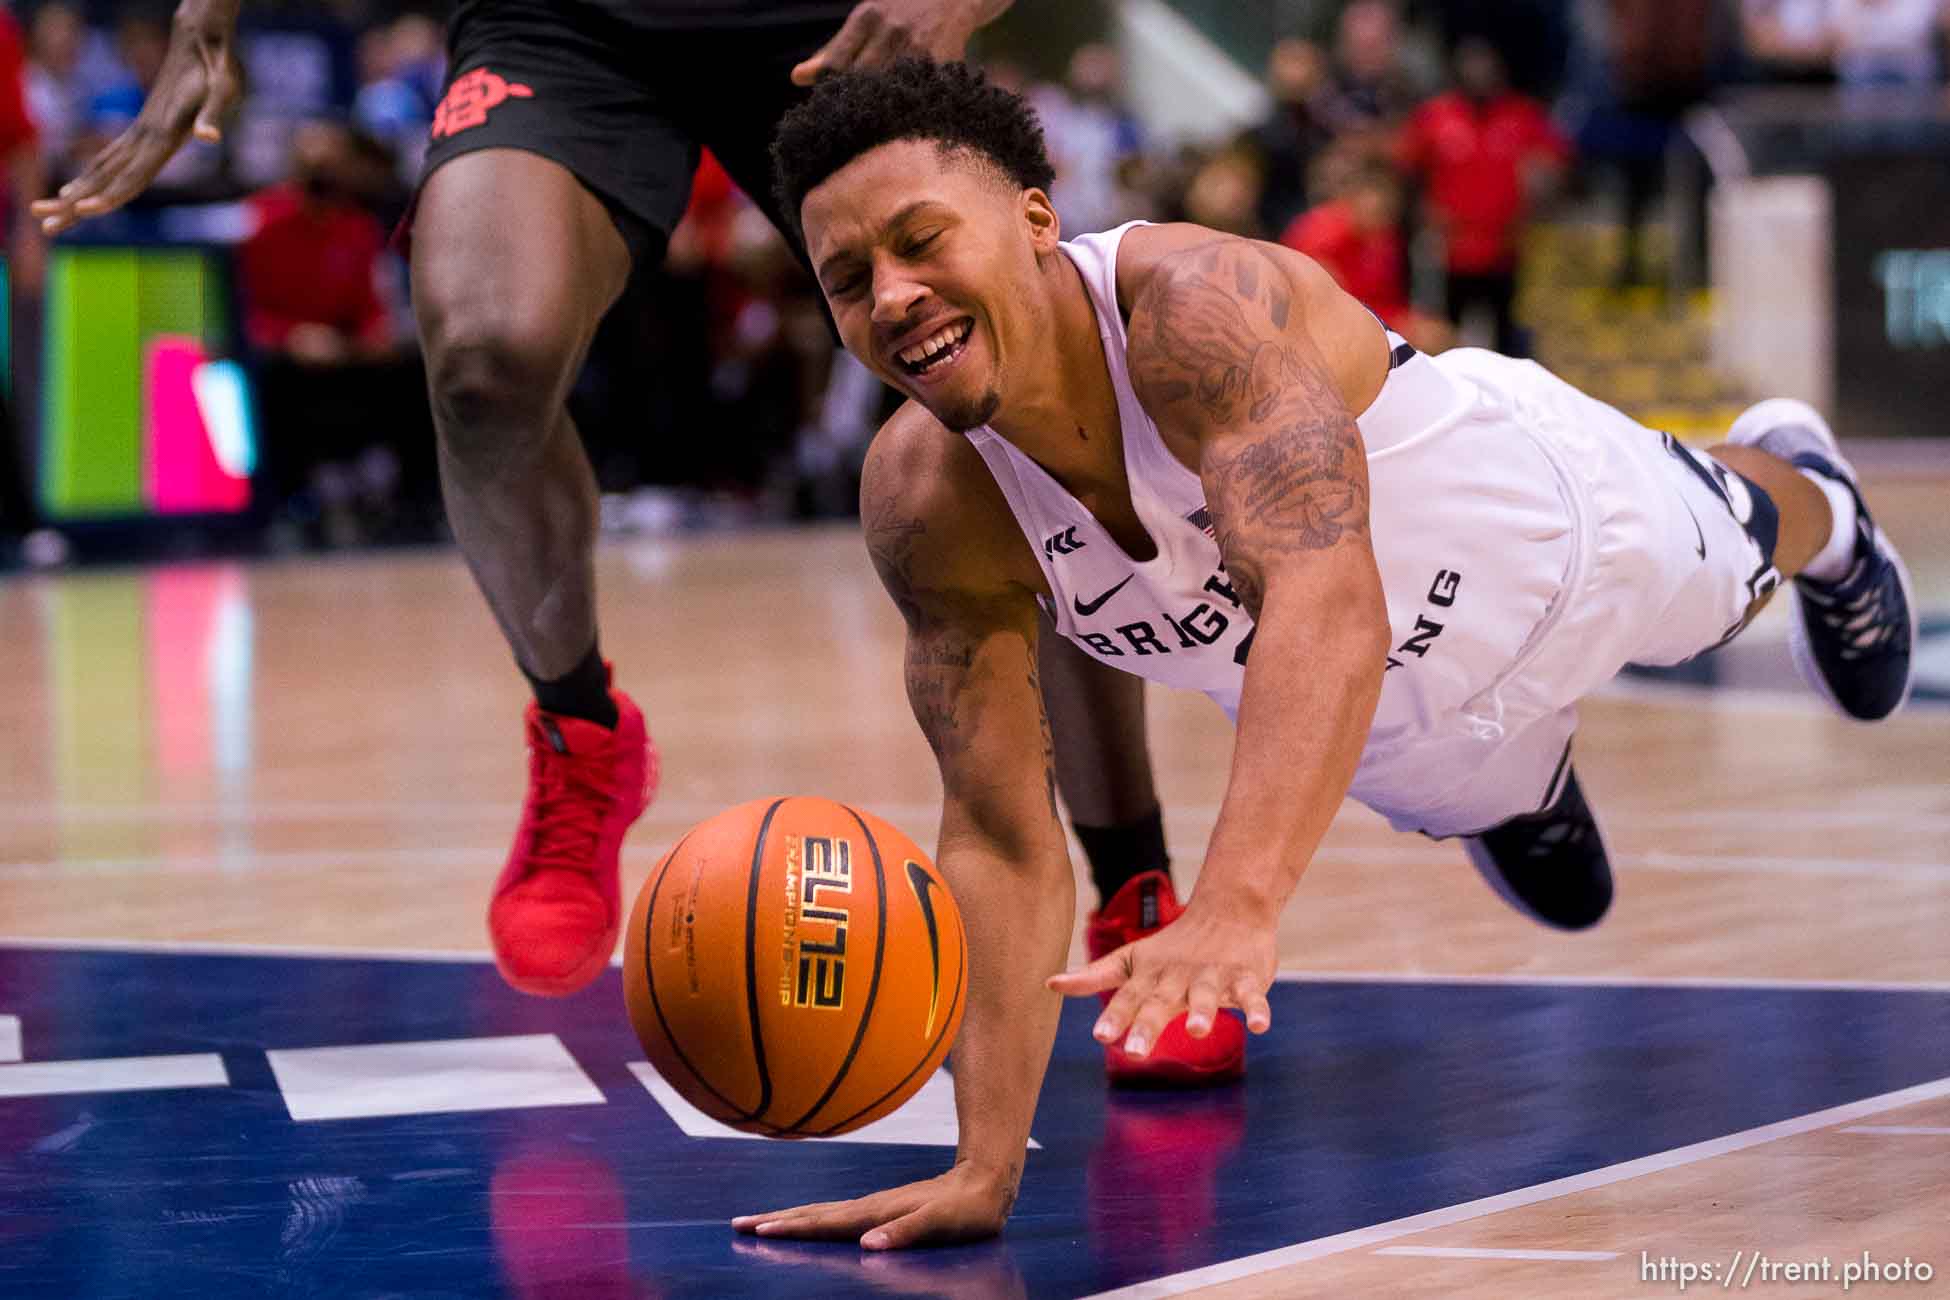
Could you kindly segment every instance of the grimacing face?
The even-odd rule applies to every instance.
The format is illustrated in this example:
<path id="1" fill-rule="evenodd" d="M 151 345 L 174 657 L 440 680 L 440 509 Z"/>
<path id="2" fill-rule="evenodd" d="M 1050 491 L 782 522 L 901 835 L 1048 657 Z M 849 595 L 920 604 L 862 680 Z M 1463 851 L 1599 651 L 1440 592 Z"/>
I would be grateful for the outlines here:
<path id="1" fill-rule="evenodd" d="M 845 346 L 879 377 L 924 406 L 948 428 L 961 433 L 989 422 L 1000 405 L 1008 361 L 1029 335 L 1028 307 L 1039 255 L 1054 251 L 1058 233 L 1054 212 L 1040 190 L 1022 190 L 983 158 L 923 140 L 901 140 L 867 151 L 807 193 L 800 208 L 807 250 Z"/>

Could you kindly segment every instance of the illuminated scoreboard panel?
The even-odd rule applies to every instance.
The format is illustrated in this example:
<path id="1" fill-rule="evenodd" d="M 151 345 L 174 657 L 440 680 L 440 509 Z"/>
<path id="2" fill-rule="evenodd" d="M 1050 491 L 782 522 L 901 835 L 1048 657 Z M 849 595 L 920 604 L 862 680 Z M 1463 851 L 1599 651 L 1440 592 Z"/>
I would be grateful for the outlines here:
<path id="1" fill-rule="evenodd" d="M 41 492 L 44 509 L 56 519 L 115 518 L 165 514 L 232 513 L 248 509 L 255 444 L 248 384 L 241 366 L 225 358 L 236 337 L 223 252 L 198 248 L 56 248 L 48 274 L 42 392 Z"/>
<path id="2" fill-rule="evenodd" d="M 1908 435 L 1945 436 L 1944 412 L 1950 409 L 1950 170 L 1943 155 L 1868 154 L 1831 159 L 1826 170 L 1834 193 L 1834 272 L 1836 385 L 1835 426 L 1846 436 Z"/>

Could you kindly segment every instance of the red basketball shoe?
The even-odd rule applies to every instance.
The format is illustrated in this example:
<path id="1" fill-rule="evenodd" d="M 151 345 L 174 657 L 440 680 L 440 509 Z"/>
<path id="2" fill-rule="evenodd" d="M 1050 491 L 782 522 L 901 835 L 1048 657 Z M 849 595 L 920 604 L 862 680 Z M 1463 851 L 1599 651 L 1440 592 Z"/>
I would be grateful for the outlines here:
<path id="1" fill-rule="evenodd" d="M 1106 1069 L 1111 1083 L 1192 1087 L 1228 1082 L 1244 1074 L 1245 1025 L 1237 1015 L 1222 1012 L 1215 1019 L 1210 1033 L 1201 1040 L 1188 1034 L 1182 1013 L 1167 1024 L 1147 1057 L 1135 1058 L 1123 1051 L 1123 1037 L 1105 1046 Z M 1183 912 L 1166 871 L 1151 871 L 1129 880 L 1106 905 L 1089 916 L 1085 937 L 1088 956 L 1093 961 L 1163 928 Z M 1108 1004 L 1112 993 L 1099 994 L 1101 1003 Z"/>
<path id="2" fill-rule="evenodd" d="M 620 717 L 614 730 L 589 721 L 546 712 L 531 702 L 525 715 L 530 764 L 528 795 L 511 854 L 496 884 L 489 912 L 489 927 L 497 966 L 508 983 L 522 992 L 546 996 L 567 996 L 591 983 L 611 959 L 620 926 L 619 854 L 625 832 L 647 807 L 658 783 L 659 762 L 640 711 L 626 693 L 610 690 Z"/>

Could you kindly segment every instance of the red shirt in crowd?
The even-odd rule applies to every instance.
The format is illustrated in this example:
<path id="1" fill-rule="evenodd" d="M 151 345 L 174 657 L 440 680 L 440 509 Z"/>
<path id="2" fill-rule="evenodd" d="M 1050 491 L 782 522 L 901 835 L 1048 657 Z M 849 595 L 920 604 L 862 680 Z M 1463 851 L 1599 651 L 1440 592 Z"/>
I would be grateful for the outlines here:
<path id="1" fill-rule="evenodd" d="M 21 151 L 37 144 L 38 132 L 27 106 L 25 90 L 25 58 L 21 27 L 10 9 L 0 8 L 0 161 L 10 161 Z M 0 186 L 0 222 L 9 227 L 14 213 L 10 211 L 14 195 L 10 187 Z"/>
<path id="2" fill-rule="evenodd" d="M 383 345 L 390 335 L 390 321 L 376 283 L 378 261 L 386 234 L 379 220 L 365 211 L 341 205 L 308 207 L 296 186 L 282 185 L 258 192 L 249 199 L 257 229 L 238 249 L 248 339 L 256 348 L 280 349 L 294 328 L 302 324 L 328 325 L 350 340 Z"/>
<path id="3" fill-rule="evenodd" d="M 1517 244 L 1528 207 L 1523 175 L 1530 164 L 1568 161 L 1571 147 L 1536 101 L 1510 91 L 1480 103 L 1453 91 L 1425 102 L 1409 120 L 1399 144 L 1402 165 L 1424 177 L 1431 207 L 1442 224 L 1447 240 L 1449 270 L 1464 274 L 1494 274 L 1513 270 L 1517 259 Z"/>
<path id="4" fill-rule="evenodd" d="M 1391 326 L 1401 329 L 1410 313 L 1404 267 L 1403 242 L 1397 226 L 1363 230 L 1355 219 L 1353 207 L 1346 199 L 1324 203 L 1298 216 L 1283 234 L 1280 242 L 1315 259 L 1331 273 L 1338 284 Z"/>

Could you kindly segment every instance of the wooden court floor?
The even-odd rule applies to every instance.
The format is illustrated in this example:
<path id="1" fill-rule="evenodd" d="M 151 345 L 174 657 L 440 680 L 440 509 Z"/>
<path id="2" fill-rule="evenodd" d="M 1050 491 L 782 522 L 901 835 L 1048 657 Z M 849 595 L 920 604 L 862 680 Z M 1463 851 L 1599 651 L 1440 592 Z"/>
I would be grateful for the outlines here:
<path id="1" fill-rule="evenodd" d="M 483 906 L 515 821 L 523 770 L 520 680 L 455 554 L 425 554 L 83 573 L 0 582 L 0 729 L 0 939 L 266 944 L 345 949 L 483 950 Z M 1578 749 L 1580 770 L 1614 847 L 1621 897 L 1606 924 L 1584 936 L 1550 934 L 1507 909 L 1476 879 L 1455 847 L 1397 835 L 1359 808 L 1345 809 L 1282 922 L 1282 961 L 1289 978 L 1348 976 L 1641 981 L 1796 981 L 1950 987 L 1950 707 L 1919 708 L 1873 729 L 1829 717 L 1799 694 L 1625 687 L 1590 704 Z M 625 888 L 633 892 L 658 851 L 692 822 L 730 803 L 771 793 L 816 792 L 870 806 L 931 844 L 939 784 L 898 685 L 899 628 L 850 527 L 611 545 L 601 553 L 606 649 L 645 711 L 665 757 L 663 793 L 626 844 Z M 1348 1294 L 1641 1294 L 1638 1252 L 1711 1260 L 1758 1249 L 1786 1258 L 1908 1255 L 1935 1263 L 1938 1288 L 1950 1289 L 1950 1088 L 1941 1096 L 1539 1198 L 1325 1250 L 1315 1259 L 1247 1264 L 1201 1293 L 1231 1297 Z M 1152 734 L 1181 890 L 1190 883 L 1222 794 L 1230 737 L 1224 718 L 1202 699 L 1152 695 Z M 1926 609 L 1950 612 L 1950 479 L 1909 475 L 1872 485 L 1872 500 L 1910 559 Z M 1469 1250 L 1609 1253 L 1611 1262 L 1415 1253 Z M 1778 609 L 1750 630 L 1751 654 L 1786 656 Z M 1849 1132 L 1862 1124 L 1917 1133 Z"/>

